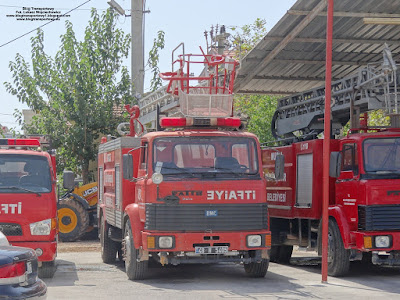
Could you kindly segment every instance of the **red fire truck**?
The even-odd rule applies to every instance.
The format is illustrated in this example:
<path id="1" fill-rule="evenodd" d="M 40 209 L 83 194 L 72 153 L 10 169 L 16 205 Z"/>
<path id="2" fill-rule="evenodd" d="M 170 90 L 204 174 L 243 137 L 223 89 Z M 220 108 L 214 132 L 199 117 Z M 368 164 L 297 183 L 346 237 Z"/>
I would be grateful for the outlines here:
<path id="1" fill-rule="evenodd" d="M 39 261 L 39 277 L 53 277 L 56 268 L 55 263 L 57 245 L 57 219 L 56 176 L 56 164 L 54 151 L 47 152 L 42 150 L 40 141 L 36 139 L 24 139 L 0 139 L 0 229 L 7 237 L 11 245 L 31 248 L 35 250 Z"/>
<path id="2" fill-rule="evenodd" d="M 350 118 L 352 129 L 346 137 L 331 140 L 331 147 L 328 253 L 328 273 L 333 276 L 341 276 L 348 272 L 352 260 L 361 260 L 375 264 L 400 265 L 400 136 L 397 98 L 399 77 L 395 75 L 396 66 L 390 56 L 390 52 L 386 52 L 385 59 L 386 65 L 373 65 L 360 69 L 358 73 L 333 83 L 332 116 L 332 127 L 335 134 Z M 268 147 L 263 150 L 263 159 L 264 171 L 269 179 L 267 183 L 267 200 L 270 213 L 272 238 L 271 261 L 289 263 L 294 245 L 321 251 L 322 185 L 322 139 L 318 139 L 323 129 L 322 125 L 324 108 L 323 102 L 324 86 L 278 100 L 278 107 L 273 120 L 272 131 L 278 139 L 273 147 Z M 367 111 L 378 108 L 386 109 L 392 116 L 392 126 L 387 128 L 369 128 Z M 284 157 L 284 176 L 279 180 L 273 180 L 274 161 L 281 153 Z"/>
<path id="3" fill-rule="evenodd" d="M 124 257 L 127 275 L 132 280 L 145 278 L 149 261 L 163 264 L 234 262 L 243 263 L 246 273 L 253 277 L 265 277 L 269 263 L 267 251 L 270 247 L 270 237 L 265 189 L 266 182 L 262 174 L 261 153 L 257 137 L 252 134 L 240 131 L 241 119 L 232 117 L 232 83 L 237 62 L 223 55 L 202 55 L 200 63 L 208 66 L 200 77 L 190 76 L 189 65 L 195 61 L 194 55 L 182 54 L 178 59 L 180 66 L 176 72 L 164 73 L 163 77 L 170 77 L 171 82 L 167 89 L 172 94 L 179 95 L 180 107 L 183 116 L 161 118 L 159 122 L 163 130 L 135 136 L 133 120 L 139 116 L 139 107 L 128 108 L 131 115 L 130 135 L 106 141 L 100 145 L 98 160 L 99 201 L 98 212 L 103 261 L 109 263 L 115 261 L 117 252 Z M 171 103 L 162 99 L 163 103 L 162 110 Z M 200 86 L 190 86 L 191 81 L 200 82 Z"/>

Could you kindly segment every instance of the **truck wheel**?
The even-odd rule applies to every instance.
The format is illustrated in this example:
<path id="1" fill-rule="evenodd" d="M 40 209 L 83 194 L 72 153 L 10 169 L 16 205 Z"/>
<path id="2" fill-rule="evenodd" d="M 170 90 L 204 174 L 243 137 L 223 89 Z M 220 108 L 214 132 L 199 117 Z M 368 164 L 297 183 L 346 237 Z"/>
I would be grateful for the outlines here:
<path id="1" fill-rule="evenodd" d="M 285 264 L 289 264 L 292 254 L 293 250 L 293 246 L 285 245 L 281 245 L 280 247 L 279 245 L 278 259 L 278 263 Z"/>
<path id="2" fill-rule="evenodd" d="M 257 262 L 247 263 L 249 264 L 244 264 L 244 268 L 246 273 L 249 277 L 256 278 L 261 278 L 265 277 L 266 274 L 269 266 L 269 260 L 267 259 L 263 259 L 262 261 L 258 263 Z"/>
<path id="3" fill-rule="evenodd" d="M 42 262 L 42 266 L 38 269 L 38 276 L 41 278 L 53 278 L 54 275 L 56 271 L 56 266 L 55 261 L 51 261 L 49 262 Z"/>
<path id="4" fill-rule="evenodd" d="M 125 227 L 124 238 L 124 249 L 125 267 L 127 275 L 130 280 L 140 280 L 144 279 L 148 269 L 148 261 L 143 261 L 139 262 L 138 260 L 139 250 L 134 247 L 133 235 L 132 232 L 130 222 L 128 221 Z"/>
<path id="5" fill-rule="evenodd" d="M 270 258 L 270 262 L 278 263 L 276 262 L 278 262 L 279 254 L 279 250 L 280 246 L 271 246 L 271 248 L 269 252 Z"/>
<path id="6" fill-rule="evenodd" d="M 80 203 L 73 199 L 68 198 L 64 198 L 59 201 L 58 209 L 59 231 L 59 236 L 62 241 L 66 242 L 75 241 L 81 237 L 86 231 L 89 225 L 89 216 L 87 211 Z"/>
<path id="7" fill-rule="evenodd" d="M 328 246 L 328 275 L 337 277 L 345 275 L 349 271 L 350 263 L 350 250 L 345 250 L 344 246 L 338 226 L 335 221 L 329 219 Z"/>
<path id="8" fill-rule="evenodd" d="M 115 262 L 118 249 L 118 243 L 114 241 L 109 238 L 107 233 L 108 231 L 108 226 L 103 219 L 101 219 L 100 238 L 101 249 L 101 253 L 102 259 L 104 263 L 113 263 Z"/>

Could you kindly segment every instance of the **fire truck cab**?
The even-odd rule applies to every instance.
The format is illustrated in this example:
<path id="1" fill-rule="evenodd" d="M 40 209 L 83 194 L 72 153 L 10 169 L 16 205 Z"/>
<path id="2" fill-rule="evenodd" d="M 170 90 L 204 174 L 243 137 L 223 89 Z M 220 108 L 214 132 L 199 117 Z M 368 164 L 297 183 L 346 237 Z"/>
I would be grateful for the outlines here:
<path id="1" fill-rule="evenodd" d="M 267 183 L 262 174 L 261 152 L 258 137 L 240 130 L 241 119 L 232 117 L 232 90 L 237 62 L 222 55 L 200 55 L 199 63 L 206 66 L 200 78 L 192 76 L 189 67 L 197 56 L 182 54 L 177 61 L 180 65 L 178 71 L 160 74 L 170 82 L 166 91 L 179 98 L 179 107 L 183 116 L 157 118 L 157 124 L 163 129 L 140 136 L 136 136 L 133 122 L 139 115 L 139 108 L 126 107 L 131 114 L 130 135 L 106 141 L 100 145 L 98 158 L 99 186 L 99 223 L 103 262 L 113 262 L 117 254 L 122 252 L 129 280 L 135 280 L 145 278 L 149 262 L 163 264 L 234 262 L 243 263 L 246 273 L 253 277 L 265 277 L 269 262 L 267 250 L 271 247 L 265 188 Z M 175 104 L 162 100 L 164 111 Z M 193 81 L 197 86 L 189 85 Z"/>
<path id="2" fill-rule="evenodd" d="M 56 186 L 56 172 L 55 151 L 48 152 L 42 151 L 39 139 L 0 139 L 0 229 L 7 237 L 11 245 L 35 249 L 39 262 L 39 276 L 44 277 L 53 277 L 55 270 L 55 262 L 57 246 L 57 209 Z"/>
<path id="3" fill-rule="evenodd" d="M 227 262 L 243 262 L 248 273 L 253 276 L 264 276 L 268 267 L 268 252 L 270 241 L 270 235 L 268 227 L 268 214 L 265 193 L 266 183 L 262 176 L 261 159 L 258 139 L 250 133 L 209 130 L 178 130 L 149 133 L 141 137 L 123 137 L 101 144 L 99 154 L 99 180 L 100 186 L 99 201 L 100 231 L 103 261 L 108 262 L 114 261 L 118 250 L 122 246 L 128 275 L 130 279 L 139 279 L 143 278 L 148 262 L 153 261 L 165 264 Z"/>
<path id="4" fill-rule="evenodd" d="M 343 276 L 349 271 L 350 261 L 362 260 L 366 263 L 393 265 L 400 265 L 400 159 L 399 76 L 395 73 L 398 68 L 392 58 L 389 49 L 385 47 L 383 64 L 372 64 L 359 69 L 357 73 L 336 81 L 332 83 L 332 127 L 337 139 L 330 139 L 329 217 L 328 252 L 328 274 L 334 276 Z M 323 164 L 323 138 L 322 140 L 324 108 L 320 101 L 326 89 L 322 86 L 277 100 L 278 104 L 272 124 L 273 133 L 277 138 L 272 147 L 266 147 L 263 151 L 263 160 L 264 170 L 268 178 L 267 187 L 267 201 L 269 205 L 272 237 L 271 261 L 289 263 L 294 244 L 321 253 L 322 242 Z M 377 109 L 383 109 L 391 121 L 391 127 L 378 127 L 368 126 L 368 112 Z M 276 181 L 271 174 L 275 169 L 274 161 L 278 154 L 284 154 L 284 177 Z M 350 129 L 348 135 L 340 138 L 339 131 L 350 119 Z"/>

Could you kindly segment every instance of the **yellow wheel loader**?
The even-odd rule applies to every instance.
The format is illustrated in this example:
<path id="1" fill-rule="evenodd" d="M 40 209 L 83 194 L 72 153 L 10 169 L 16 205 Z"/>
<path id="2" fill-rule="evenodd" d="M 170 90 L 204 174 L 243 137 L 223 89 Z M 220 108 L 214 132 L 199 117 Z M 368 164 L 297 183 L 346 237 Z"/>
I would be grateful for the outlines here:
<path id="1" fill-rule="evenodd" d="M 97 223 L 97 204 L 98 200 L 97 193 L 98 188 L 96 182 L 81 186 L 77 186 L 66 193 L 62 196 L 58 203 L 58 213 L 59 237 L 61 241 L 75 241 L 80 238 L 83 234 L 92 230 Z"/>

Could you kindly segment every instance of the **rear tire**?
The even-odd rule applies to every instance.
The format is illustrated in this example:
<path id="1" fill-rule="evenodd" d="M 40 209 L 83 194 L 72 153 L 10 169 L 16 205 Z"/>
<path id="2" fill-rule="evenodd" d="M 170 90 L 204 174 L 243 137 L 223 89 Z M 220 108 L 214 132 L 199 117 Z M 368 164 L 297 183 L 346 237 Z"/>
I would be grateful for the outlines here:
<path id="1" fill-rule="evenodd" d="M 281 245 L 280 247 L 279 245 L 278 259 L 278 263 L 283 264 L 289 264 L 292 254 L 293 250 L 293 246 L 285 245 Z"/>
<path id="2" fill-rule="evenodd" d="M 134 242 L 130 222 L 128 221 L 125 226 L 124 239 L 123 244 L 124 242 L 124 249 L 125 267 L 127 276 L 131 280 L 140 280 L 144 279 L 146 274 L 148 270 L 148 261 L 138 261 L 139 254 L 139 250 L 134 247 Z"/>
<path id="3" fill-rule="evenodd" d="M 59 201 L 58 208 L 59 232 L 59 237 L 61 241 L 68 242 L 75 241 L 81 237 L 85 233 L 88 228 L 89 224 L 89 215 L 86 209 L 77 201 L 73 199 L 69 198 L 64 198 Z"/>
<path id="4" fill-rule="evenodd" d="M 328 251 L 328 273 L 330 276 L 339 277 L 344 275 L 349 272 L 350 264 L 350 250 L 345 249 L 342 239 L 340 231 L 337 224 L 334 220 L 329 220 L 329 224 L 328 243 L 329 244 Z"/>
<path id="5" fill-rule="evenodd" d="M 279 254 L 279 250 L 280 246 L 271 246 L 270 255 L 270 262 L 278 263 L 276 262 L 278 262 Z"/>
<path id="6" fill-rule="evenodd" d="M 113 263 L 115 262 L 118 249 L 118 243 L 112 240 L 108 237 L 108 226 L 103 219 L 101 219 L 100 238 L 101 249 L 101 253 L 102 259 L 104 263 Z"/>
<path id="7" fill-rule="evenodd" d="M 269 260 L 267 259 L 263 259 L 261 262 L 257 263 L 258 262 L 253 262 L 248 264 L 244 264 L 244 268 L 246 273 L 249 277 L 256 278 L 261 278 L 265 277 L 266 274 L 269 266 Z"/>
<path id="8" fill-rule="evenodd" d="M 49 262 L 42 262 L 42 266 L 38 269 L 38 276 L 41 278 L 53 278 L 54 275 L 56 271 L 56 266 L 55 261 L 51 261 Z"/>

